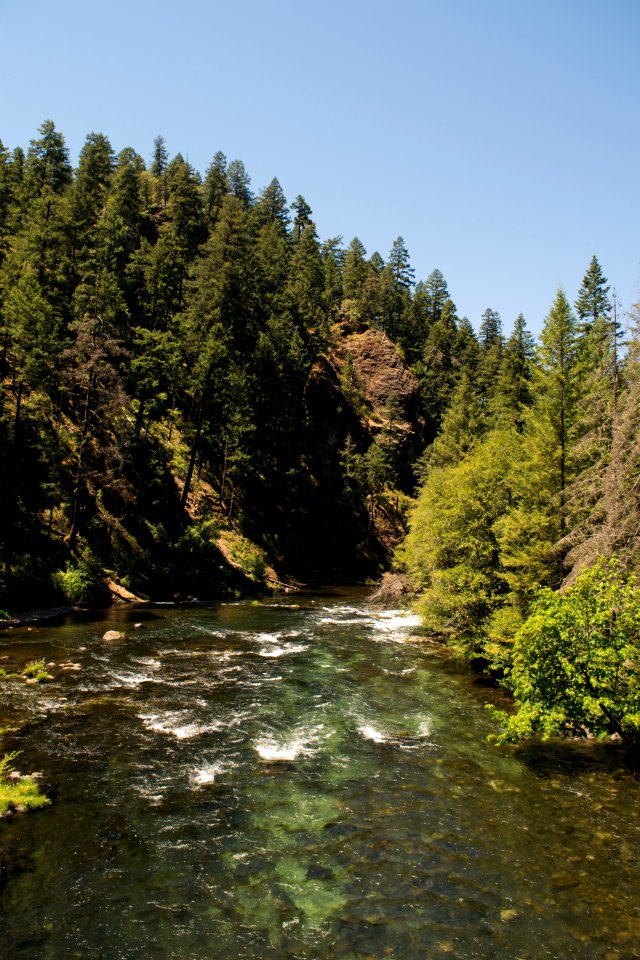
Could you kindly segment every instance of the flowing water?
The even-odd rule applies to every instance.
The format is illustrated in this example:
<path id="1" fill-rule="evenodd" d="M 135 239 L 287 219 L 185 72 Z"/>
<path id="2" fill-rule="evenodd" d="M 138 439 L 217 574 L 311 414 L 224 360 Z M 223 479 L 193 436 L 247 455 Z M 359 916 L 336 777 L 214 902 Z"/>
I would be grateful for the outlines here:
<path id="1" fill-rule="evenodd" d="M 293 602 L 154 609 L 125 641 L 102 641 L 106 628 L 129 629 L 141 611 L 113 610 L 107 620 L 8 632 L 0 637 L 0 665 L 10 671 L 42 656 L 51 663 L 52 682 L 37 687 L 5 680 L 0 687 L 0 726 L 9 726 L 1 747 L 23 750 L 16 767 L 42 771 L 55 802 L 46 811 L 0 820 L 0 846 L 14 865 L 0 893 L 0 956 L 5 959 L 222 960 L 229 958 L 458 958 L 625 960 L 640 956 L 640 781 L 590 745 L 505 749 L 485 742 L 493 724 L 483 704 L 496 696 L 431 644 L 405 642 L 418 631 L 416 620 L 404 612 L 372 610 L 362 594 L 302 596 Z"/>

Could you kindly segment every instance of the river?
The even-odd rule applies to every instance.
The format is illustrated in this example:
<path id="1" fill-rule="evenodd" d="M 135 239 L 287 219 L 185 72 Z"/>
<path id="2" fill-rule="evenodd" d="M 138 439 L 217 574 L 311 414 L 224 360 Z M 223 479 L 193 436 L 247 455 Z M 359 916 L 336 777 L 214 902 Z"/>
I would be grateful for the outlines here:
<path id="1" fill-rule="evenodd" d="M 419 628 L 408 613 L 371 608 L 365 594 L 352 591 L 300 596 L 289 601 L 245 602 L 193 608 L 113 609 L 103 620 L 69 620 L 62 626 L 14 630 L 0 635 L 0 666 L 9 671 L 41 657 L 51 663 L 52 682 L 37 686 L 1 681 L 0 726 L 8 726 L 2 750 L 21 749 L 18 769 L 42 772 L 55 802 L 44 811 L 0 821 L 0 843 L 16 865 L 0 893 L 0 956 L 9 960 L 225 960 L 233 958 L 342 958 L 529 960 L 630 960 L 640 954 L 640 782 L 602 748 L 588 744 L 498 748 L 485 741 L 493 726 L 484 703 L 499 698 L 433 644 L 406 642 Z M 105 629 L 127 629 L 125 641 L 103 641 Z"/>

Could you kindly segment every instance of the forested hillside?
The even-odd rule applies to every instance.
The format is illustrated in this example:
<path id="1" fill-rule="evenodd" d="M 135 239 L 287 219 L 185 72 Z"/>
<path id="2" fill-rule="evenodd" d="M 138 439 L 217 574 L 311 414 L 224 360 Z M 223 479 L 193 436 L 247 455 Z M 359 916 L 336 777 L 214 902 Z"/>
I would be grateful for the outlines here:
<path id="1" fill-rule="evenodd" d="M 640 589 L 636 578 L 640 525 L 638 428 L 640 395 L 637 326 L 625 345 L 617 302 L 596 258 L 592 257 L 573 309 L 563 289 L 557 292 L 536 346 L 518 317 L 512 335 L 504 343 L 495 317 L 486 312 L 480 334 L 480 361 L 475 379 L 460 377 L 436 439 L 423 458 L 424 477 L 402 553 L 420 596 L 419 602 L 427 629 L 447 639 L 462 656 L 497 674 L 521 707 L 516 717 L 499 716 L 505 725 L 504 739 L 519 739 L 535 733 L 616 736 L 640 748 Z"/>
<path id="2" fill-rule="evenodd" d="M 634 330 L 626 346 L 619 306 L 595 256 L 573 304 L 561 289 L 556 294 L 537 345 L 520 315 L 507 336 L 494 309 L 484 311 L 477 336 L 468 318 L 459 318 L 440 270 L 418 283 L 402 238 L 395 240 L 386 260 L 356 239 L 318 238 L 309 203 L 300 195 L 289 205 L 276 178 L 255 196 L 244 164 L 216 153 L 203 177 L 158 137 L 149 164 L 131 147 L 115 155 L 107 136 L 89 133 L 74 170 L 62 136 L 48 120 L 25 150 L 0 148 L 0 285 L 1 457 L 0 594 L 3 607 L 93 598 L 110 578 L 147 597 L 210 596 L 288 577 L 333 579 L 374 577 L 392 564 L 412 495 L 418 494 L 407 537 L 394 560 L 410 572 L 427 627 L 483 666 L 508 676 L 513 666 L 514 640 L 541 589 L 569 588 L 602 557 L 619 559 L 605 573 L 621 588 L 637 564 L 639 348 Z"/>
<path id="3" fill-rule="evenodd" d="M 442 277 L 437 273 L 416 288 L 403 240 L 395 241 L 386 263 L 355 240 L 345 249 L 340 238 L 318 240 L 309 204 L 299 195 L 289 207 L 276 178 L 255 197 L 243 163 L 216 153 L 203 178 L 178 154 L 170 159 L 162 137 L 156 138 L 150 165 L 131 147 L 116 156 L 106 135 L 89 133 L 74 170 L 61 133 L 47 120 L 26 150 L 0 148 L 0 299 L 1 445 L 0 605 L 40 605 L 56 599 L 90 600 L 110 576 L 146 597 L 213 596 L 273 577 L 368 577 L 388 566 L 413 480 L 412 463 L 431 437 L 453 382 L 452 359 L 473 336 L 468 325 L 458 328 Z M 424 361 L 424 344 L 431 330 L 446 341 L 446 355 L 438 353 L 437 370 Z M 418 372 L 412 377 L 390 338 Z"/>

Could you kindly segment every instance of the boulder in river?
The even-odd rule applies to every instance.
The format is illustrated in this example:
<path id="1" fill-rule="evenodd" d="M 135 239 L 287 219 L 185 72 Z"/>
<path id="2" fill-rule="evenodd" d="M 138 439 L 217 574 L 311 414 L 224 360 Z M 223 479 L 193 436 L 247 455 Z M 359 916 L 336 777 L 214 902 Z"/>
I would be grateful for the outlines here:
<path id="1" fill-rule="evenodd" d="M 125 634 L 119 631 L 113 630 L 107 630 L 103 636 L 103 640 L 108 641 L 113 641 L 125 639 Z"/>

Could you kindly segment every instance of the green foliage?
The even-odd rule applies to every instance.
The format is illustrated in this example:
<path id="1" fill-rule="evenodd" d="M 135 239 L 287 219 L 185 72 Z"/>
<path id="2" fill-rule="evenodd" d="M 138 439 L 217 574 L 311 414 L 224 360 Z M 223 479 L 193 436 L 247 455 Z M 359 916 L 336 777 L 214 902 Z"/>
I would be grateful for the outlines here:
<path id="1" fill-rule="evenodd" d="M 28 662 L 22 672 L 22 676 L 29 680 L 33 680 L 39 683 L 47 681 L 53 678 L 47 673 L 46 666 L 44 659 Z"/>
<path id="2" fill-rule="evenodd" d="M 481 654 L 483 649 L 483 627 L 503 604 L 508 590 L 500 549 L 499 525 L 513 501 L 512 479 L 514 466 L 521 457 L 521 439 L 511 428 L 491 431 L 465 458 L 430 470 L 413 512 L 402 554 L 414 584 L 422 591 L 417 605 L 428 630 L 446 636 L 470 656 Z"/>
<path id="3" fill-rule="evenodd" d="M 640 585 L 635 575 L 626 573 L 618 560 L 602 560 L 579 576 L 574 584 L 563 593 L 541 592 L 527 620 L 515 636 L 512 667 L 506 682 L 517 703 L 518 711 L 512 718 L 497 712 L 505 730 L 498 738 L 499 742 L 517 741 L 540 733 L 544 739 L 553 736 L 608 736 L 616 734 L 636 749 L 640 746 Z"/>
<path id="4" fill-rule="evenodd" d="M 36 782 L 32 777 L 24 776 L 17 780 L 8 781 L 7 775 L 10 771 L 12 761 L 19 755 L 19 751 L 6 754 L 0 761 L 0 815 L 18 809 L 26 811 L 40 809 L 50 804 L 50 800 L 42 794 Z"/>
<path id="5" fill-rule="evenodd" d="M 237 564 L 247 576 L 256 581 L 261 583 L 265 581 L 267 567 L 264 553 L 252 542 L 238 534 L 234 534 L 226 539 L 232 561 Z"/>
<path id="6" fill-rule="evenodd" d="M 95 575 L 90 565 L 82 561 L 76 562 L 69 560 L 63 569 L 55 571 L 52 575 L 52 581 L 55 587 L 61 594 L 66 601 L 74 605 L 79 604 L 88 599 L 95 589 Z"/>

